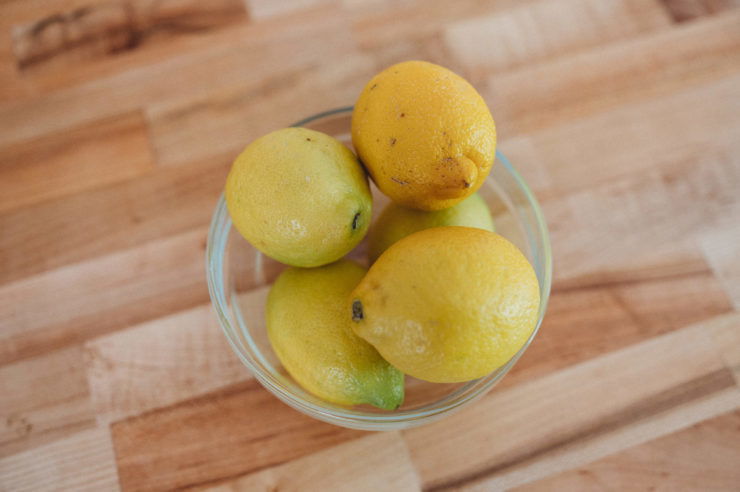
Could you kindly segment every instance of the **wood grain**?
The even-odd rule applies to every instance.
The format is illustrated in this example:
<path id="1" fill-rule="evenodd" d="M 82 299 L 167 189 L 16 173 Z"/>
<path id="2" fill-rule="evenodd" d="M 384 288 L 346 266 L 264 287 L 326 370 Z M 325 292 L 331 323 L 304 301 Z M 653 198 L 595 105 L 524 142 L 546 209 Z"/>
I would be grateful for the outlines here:
<path id="1" fill-rule="evenodd" d="M 501 136 L 506 137 L 530 133 L 631 103 L 643 101 L 716 80 L 740 71 L 740 28 L 740 11 L 640 36 L 621 43 L 609 44 L 600 49 L 585 50 L 575 54 L 525 65 L 517 69 L 496 73 L 488 78 L 485 94 L 490 103 L 506 121 L 506 125 L 499 129 Z"/>
<path id="2" fill-rule="evenodd" d="M 179 234 L 207 225 L 222 189 L 232 156 L 222 156 L 204 162 L 197 162 L 172 171 L 162 169 L 134 182 L 126 182 L 99 190 L 93 190 L 19 209 L 0 216 L 0 228 L 3 232 L 0 243 L 4 253 L 0 260 L 0 284 L 129 248 L 140 246 L 149 241 Z"/>
<path id="3" fill-rule="evenodd" d="M 728 9 L 737 8 L 740 4 L 737 0 L 661 0 L 664 4 L 674 20 L 678 22 L 684 22 L 693 20 L 708 15 L 714 15 Z"/>
<path id="4" fill-rule="evenodd" d="M 164 490 L 180 487 L 202 486 L 239 476 L 288 461 L 363 435 L 364 433 L 322 423 L 299 413 L 278 400 L 254 379 L 202 397 L 115 423 L 111 427 L 122 489 L 144 490 Z M 146 439 L 147 447 L 141 448 L 142 439 Z M 259 415 L 257 419 L 249 417 Z"/>
<path id="5" fill-rule="evenodd" d="M 30 277 L 0 286 L 0 297 L 6 301 L 0 304 L 1 348 L 0 359 L 5 363 L 40 354 L 58 347 L 81 343 L 94 336 L 175 311 L 203 304 L 208 299 L 202 255 L 205 249 L 206 230 L 200 229 L 145 244 L 141 246 Z"/>
<path id="6" fill-rule="evenodd" d="M 0 483 L 9 490 L 34 492 L 64 490 L 95 491 L 118 489 L 118 480 L 114 456 L 108 429 L 91 429 L 34 449 L 9 456 L 0 459 Z"/>
<path id="7" fill-rule="evenodd" d="M 122 52 L 139 49 L 143 45 L 172 36 L 193 34 L 246 20 L 244 4 L 236 0 L 220 0 L 203 5 L 191 0 L 169 0 L 165 2 L 153 2 L 141 0 L 119 0 L 88 5 L 65 11 L 59 11 L 24 25 L 16 25 L 13 29 L 13 45 L 16 62 L 21 71 L 64 67 L 71 63 L 85 63 L 99 57 L 114 56 Z"/>
<path id="8" fill-rule="evenodd" d="M 536 339 L 511 372 L 500 384 L 501 388 L 517 384 L 669 332 L 682 328 L 687 324 L 697 322 L 732 311 L 732 306 L 720 283 L 708 269 L 691 274 L 620 282 L 612 284 L 571 288 L 556 288 L 551 296 L 547 316 Z"/>
<path id="9" fill-rule="evenodd" d="M 269 79 L 259 86 L 245 89 L 241 86 L 208 94 L 202 99 L 191 99 L 186 106 L 179 102 L 153 105 L 148 115 L 152 130 L 152 140 L 160 162 L 165 165 L 187 161 L 221 152 L 236 155 L 244 148 L 245 134 L 264 134 L 294 123 L 298 120 L 327 108 L 339 107 L 352 102 L 374 71 L 375 65 L 370 58 L 355 57 L 348 63 L 307 67 Z M 204 128 L 202 121 L 214 121 Z"/>
<path id="10" fill-rule="evenodd" d="M 8 146 L 0 150 L 0 162 L 2 166 L 3 179 L 0 183 L 0 213 L 32 204 L 81 192 L 145 175 L 154 168 L 154 159 L 149 140 L 146 123 L 140 111 L 116 116 L 62 132 Z"/>
<path id="11" fill-rule="evenodd" d="M 740 402 L 740 392 L 730 371 L 717 356 L 717 347 L 699 324 L 667 335 L 660 336 L 504 391 L 496 392 L 477 405 L 441 422 L 405 432 L 412 458 L 419 468 L 425 487 L 436 488 L 466 485 L 490 489 L 512 487 L 545 476 L 565 463 L 572 467 L 734 409 Z M 726 329 L 737 329 L 740 316 L 735 314 L 734 323 Z M 610 398 L 602 398 L 606 387 Z"/>
<path id="12" fill-rule="evenodd" d="M 0 366 L 0 393 L 2 400 L 0 407 L 0 457 L 5 456 L 94 427 L 95 417 L 87 384 L 81 349 L 78 345 L 65 349 L 59 350 L 44 355 Z"/>
<path id="13" fill-rule="evenodd" d="M 377 433 L 355 440 L 307 456 L 282 465 L 266 469 L 206 490 L 210 492 L 246 492 L 256 490 L 314 491 L 375 491 L 379 490 L 416 491 L 420 489 L 419 479 L 411 462 L 403 439 L 396 433 Z"/>
<path id="14" fill-rule="evenodd" d="M 647 490 L 735 490 L 737 482 L 737 441 L 740 377 L 740 3 L 736 0 L 473 0 L 309 0 L 53 0 L 0 0 L 0 490 L 455 490 L 643 488 Z M 460 412 L 426 427 L 371 435 L 325 424 L 292 410 L 259 384 L 231 351 L 212 312 L 205 279 L 204 254 L 208 225 L 233 157 L 252 139 L 329 107 L 351 105 L 365 82 L 379 69 L 410 58 L 439 62 L 465 77 L 482 93 L 496 120 L 500 147 L 538 197 L 548 222 L 553 247 L 554 283 L 547 315 L 536 339 L 517 365 L 492 392 Z M 261 318 L 266 295 L 281 266 L 269 260 L 261 271 L 245 260 L 238 265 L 232 279 L 262 345 L 269 345 Z M 407 387 L 408 402 L 418 401 L 429 385 L 413 380 Z M 516 226 L 499 215 L 500 230 Z"/>
<path id="15" fill-rule="evenodd" d="M 244 36 L 227 37 L 214 44 L 211 39 L 203 39 L 192 51 L 183 54 L 163 53 L 170 55 L 156 63 L 147 62 L 126 71 L 98 77 L 92 72 L 92 80 L 75 80 L 77 84 L 55 91 L 53 86 L 45 93 L 28 101 L 11 100 L 0 104 L 0 145 L 34 137 L 143 107 L 153 103 L 186 98 L 196 98 L 219 87 L 233 87 L 239 84 L 259 84 L 264 78 L 291 67 L 308 65 L 332 56 L 340 56 L 351 51 L 352 45 L 346 25 L 341 17 L 323 16 L 313 22 L 288 31 L 278 31 L 279 37 L 267 26 L 250 31 Z M 186 84 L 172 84 L 178 80 L 187 80 Z M 277 63 L 278 60 L 293 60 L 289 63 Z M 302 42 L 308 37 L 313 39 L 311 43 Z"/>
<path id="16" fill-rule="evenodd" d="M 640 0 L 620 1 L 566 0 L 557 2 L 540 1 L 489 16 L 470 19 L 453 23 L 444 29 L 445 38 L 453 57 L 458 59 L 468 68 L 476 71 L 483 70 L 501 71 L 528 63 L 601 44 L 662 28 L 670 24 L 669 17 L 658 2 Z"/>
<path id="17" fill-rule="evenodd" d="M 230 348 L 217 323 L 215 314 L 208 304 L 148 322 L 95 339 L 85 345 L 87 373 L 98 420 L 105 423 L 140 414 L 146 411 L 166 406 L 248 379 L 251 375 Z"/>
<path id="18" fill-rule="evenodd" d="M 735 411 L 697 424 L 671 435 L 651 441 L 582 467 L 527 485 L 513 489 L 520 491 L 589 490 L 599 491 L 634 488 L 658 491 L 693 490 L 720 491 L 734 490 L 740 481 L 740 472 L 736 465 L 740 460 L 740 448 L 736 444 L 740 439 L 740 412 Z"/>

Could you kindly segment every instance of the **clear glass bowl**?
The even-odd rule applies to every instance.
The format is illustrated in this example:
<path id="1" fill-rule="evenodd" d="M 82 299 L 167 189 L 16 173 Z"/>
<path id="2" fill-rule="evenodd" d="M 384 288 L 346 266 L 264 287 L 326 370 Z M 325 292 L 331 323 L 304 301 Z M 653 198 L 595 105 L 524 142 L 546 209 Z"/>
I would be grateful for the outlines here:
<path id="1" fill-rule="evenodd" d="M 490 175 L 479 192 L 490 208 L 498 232 L 518 246 L 531 262 L 538 278 L 542 294 L 537 327 L 525 346 L 506 364 L 486 377 L 465 383 L 451 384 L 428 383 L 406 376 L 406 401 L 397 411 L 382 411 L 366 405 L 346 407 L 326 402 L 304 391 L 283 369 L 273 351 L 266 335 L 264 307 L 269 285 L 286 266 L 257 252 L 233 227 L 222 195 L 219 201 L 210 226 L 206 256 L 207 277 L 210 295 L 224 333 L 238 356 L 265 388 L 290 406 L 310 416 L 336 425 L 365 430 L 395 430 L 419 425 L 439 419 L 471 403 L 492 388 L 514 365 L 537 333 L 546 309 L 551 285 L 551 251 L 546 224 L 538 203 L 521 177 L 503 155 L 498 154 Z M 295 124 L 327 133 L 351 147 L 350 128 L 351 106 L 318 114 Z M 373 213 L 375 218 L 389 200 L 373 187 Z M 365 264 L 365 240 L 349 256 Z"/>

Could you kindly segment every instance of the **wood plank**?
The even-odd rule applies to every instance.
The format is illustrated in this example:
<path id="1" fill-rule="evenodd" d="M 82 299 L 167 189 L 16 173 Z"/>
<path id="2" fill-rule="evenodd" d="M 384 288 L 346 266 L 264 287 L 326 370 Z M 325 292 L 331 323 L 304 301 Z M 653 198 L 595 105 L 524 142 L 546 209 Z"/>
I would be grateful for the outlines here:
<path id="1" fill-rule="evenodd" d="M 722 283 L 724 289 L 734 305 L 735 309 L 740 310 L 740 246 L 740 203 L 728 208 L 719 218 L 715 224 L 707 228 L 699 237 L 700 246 L 715 274 Z"/>
<path id="2" fill-rule="evenodd" d="M 251 374 L 233 352 L 221 330 L 211 306 L 203 305 L 148 322 L 89 341 L 85 346 L 87 373 L 98 422 L 107 423 L 154 409 L 171 405 L 250 378 Z"/>
<path id="3" fill-rule="evenodd" d="M 64 70 L 70 63 L 81 64 L 139 49 L 154 42 L 166 42 L 170 37 L 192 35 L 218 29 L 234 23 L 245 22 L 247 18 L 244 4 L 238 0 L 218 0 L 204 4 L 191 0 L 177 0 L 152 4 L 143 0 L 115 1 L 82 6 L 69 10 L 58 10 L 52 14 L 34 19 L 30 22 L 12 27 L 13 49 L 17 65 L 22 72 L 40 70 Z"/>
<path id="4" fill-rule="evenodd" d="M 614 182 L 615 178 L 649 174 L 662 166 L 672 166 L 676 171 L 680 168 L 699 168 L 692 171 L 698 175 L 703 167 L 711 167 L 714 160 L 726 160 L 725 167 L 735 166 L 732 151 L 737 146 L 738 126 L 740 122 L 740 73 L 736 73 L 716 81 L 633 104 L 623 104 L 616 108 L 530 134 L 532 144 L 540 155 L 547 157 L 551 183 L 558 193 L 574 191 Z M 583 163 L 589 163 L 589 173 L 583 173 Z M 679 179 L 671 174 L 671 181 Z"/>
<path id="5" fill-rule="evenodd" d="M 345 0 L 352 8 L 352 30 L 359 46 L 364 49 L 378 49 L 385 46 L 440 33 L 445 26 L 457 20 L 478 17 L 495 12 L 508 10 L 523 4 L 530 4 L 534 0 L 460 0 L 455 3 L 455 8 L 451 9 L 445 2 L 433 2 L 422 0 L 414 0 L 402 2 L 384 0 L 369 2 L 358 2 L 354 0 Z"/>
<path id="6" fill-rule="evenodd" d="M 153 169 L 154 160 L 149 143 L 146 123 L 140 111 L 108 118 L 58 133 L 0 148 L 0 213 L 31 204 L 76 193 L 141 176 Z"/>
<path id="7" fill-rule="evenodd" d="M 308 491 L 345 491 L 350 492 L 388 490 L 399 491 L 420 491 L 419 479 L 411 462 L 404 442 L 397 433 L 386 432 L 373 434 L 307 456 L 276 467 L 269 468 L 253 474 L 205 490 L 212 492 L 245 492 L 257 490 Z"/>
<path id="8" fill-rule="evenodd" d="M 323 5 L 333 5 L 337 3 L 336 0 L 285 0 L 280 2 L 276 2 L 269 0 L 245 0 L 250 19 L 257 21 L 261 21 L 275 17 L 281 17 L 294 12 L 308 9 Z"/>
<path id="9" fill-rule="evenodd" d="M 677 22 L 682 22 L 691 21 L 704 16 L 711 15 L 715 15 L 726 10 L 740 7 L 740 2 L 737 0 L 661 0 L 674 20 Z"/>
<path id="10" fill-rule="evenodd" d="M 367 434 L 320 422 L 302 414 L 287 406 L 266 390 L 254 379 L 208 395 L 113 424 L 112 431 L 121 486 L 125 490 L 170 490 L 176 488 L 210 485 L 292 460 Z"/>
<path id="11" fill-rule="evenodd" d="M 76 346 L 38 357 L 0 366 L 0 393 L 2 400 L 0 407 L 0 422 L 4 423 L 0 428 L 0 457 L 19 452 L 52 440 L 55 440 L 95 426 L 95 418 L 86 380 L 81 348 Z"/>
<path id="12" fill-rule="evenodd" d="M 545 60 L 516 69 L 493 74 L 478 86 L 489 104 L 498 123 L 499 137 L 504 141 L 511 136 L 527 134 L 625 105 L 666 95 L 721 79 L 740 70 L 740 11 L 660 31 L 551 60 Z"/>
<path id="13" fill-rule="evenodd" d="M 682 431 L 646 443 L 590 464 L 514 489 L 518 491 L 586 490 L 599 491 L 635 489 L 657 491 L 693 490 L 714 491 L 730 491 L 736 489 L 740 479 L 740 469 L 736 466 L 740 459 L 740 412 L 736 411 L 694 425 Z"/>
<path id="14" fill-rule="evenodd" d="M 264 83 L 252 88 L 235 87 L 209 94 L 201 99 L 190 99 L 159 104 L 153 104 L 147 112 L 151 127 L 152 140 L 161 164 L 175 164 L 203 158 L 218 153 L 238 154 L 251 140 L 271 131 L 287 126 L 302 118 L 330 108 L 351 105 L 366 82 L 375 72 L 376 66 L 369 57 L 356 56 L 345 60 L 342 64 L 324 63 L 267 79 Z"/>
<path id="15" fill-rule="evenodd" d="M 555 2 L 543 0 L 521 7 L 494 14 L 451 23 L 444 28 L 444 37 L 453 57 L 458 58 L 470 70 L 475 72 L 504 70 L 571 52 L 635 36 L 642 33 L 664 28 L 670 24 L 670 20 L 660 3 L 655 1 L 635 0 L 626 1 L 562 0 Z"/>
<path id="16" fill-rule="evenodd" d="M 724 204 L 733 203 L 737 198 L 736 191 L 740 185 L 740 167 L 733 162 L 738 158 L 729 152 L 713 154 L 708 152 L 702 156 L 668 167 L 649 170 L 555 200 L 544 202 L 545 214 L 549 217 L 569 217 L 550 230 L 559 265 L 554 277 L 568 285 L 578 285 L 607 282 L 611 280 L 629 278 L 637 272 L 641 275 L 668 275 L 696 271 L 697 264 L 704 264 L 703 255 L 693 238 L 714 219 L 722 215 Z"/>
<path id="17" fill-rule="evenodd" d="M 726 366 L 732 370 L 739 386 L 740 384 L 740 324 L 732 314 L 715 318 L 712 323 L 708 324 L 707 328 L 710 335 L 713 339 L 719 350 L 721 356 Z"/>
<path id="18" fill-rule="evenodd" d="M 0 215 L 0 248 L 4 253 L 0 258 L 0 284 L 98 256 L 141 245 L 149 241 L 182 233 L 208 224 L 234 156 L 230 154 L 210 158 L 203 162 L 190 163 L 176 170 L 159 170 L 145 177 L 96 190 L 89 191 L 23 208 Z"/>
<path id="19" fill-rule="evenodd" d="M 44 273 L 0 287 L 0 360 L 3 364 L 83 342 L 88 339 L 133 324 L 205 303 L 208 299 L 204 269 L 205 229 L 198 229 L 137 247 Z"/>
<path id="20" fill-rule="evenodd" d="M 114 491 L 119 489 L 114 455 L 111 443 L 110 433 L 107 428 L 95 428 L 34 449 L 9 456 L 0 459 L 0 484 L 15 492 L 40 492 L 64 490 L 87 491 Z"/>
<path id="21" fill-rule="evenodd" d="M 720 283 L 705 266 L 705 270 L 684 275 L 631 280 L 602 285 L 587 285 L 580 287 L 561 288 L 556 284 L 551 296 L 547 314 L 536 338 L 511 372 L 499 383 L 500 387 L 513 386 L 631 345 L 731 311 L 732 307 Z"/>
<path id="22" fill-rule="evenodd" d="M 33 81 L 42 96 L 27 100 L 10 100 L 0 103 L 0 145 L 32 138 L 116 114 L 137 110 L 151 103 L 196 98 L 219 89 L 241 85 L 246 88 L 261 84 L 264 78 L 294 71 L 327 59 L 334 59 L 352 52 L 353 46 L 346 20 L 340 16 L 329 16 L 323 11 L 306 13 L 281 29 L 275 29 L 280 20 L 252 28 L 193 39 L 186 49 L 180 45 L 173 50 L 166 49 L 147 55 L 148 51 L 125 64 L 128 69 L 118 73 L 120 66 L 99 71 L 82 69 L 69 72 L 70 80 L 61 75 Z M 172 80 L 188 82 L 173 85 Z"/>
<path id="23" fill-rule="evenodd" d="M 136 49 L 119 52 L 112 56 L 101 56 L 76 65 L 74 70 L 59 70 L 52 67 L 48 70 L 26 70 L 22 76 L 17 71 L 10 33 L 5 43 L 0 41 L 0 60 L 6 60 L 0 66 L 12 68 L 8 81 L 13 87 L 8 86 L 9 94 L 0 91 L 0 101 L 27 100 L 32 96 L 41 96 L 52 91 L 88 83 L 97 79 L 108 79 L 128 71 L 145 72 L 164 62 L 169 63 L 176 58 L 184 61 L 190 58 L 200 59 L 203 64 L 203 54 L 210 53 L 217 56 L 239 44 L 244 46 L 243 60 L 255 56 L 260 56 L 275 45 L 306 36 L 313 39 L 316 35 L 316 24 L 335 23 L 335 17 L 326 15 L 337 10 L 328 7 L 299 12 L 294 15 L 283 16 L 272 21 L 227 23 L 217 29 L 201 30 L 183 33 L 165 37 L 156 35 L 150 38 L 150 42 L 140 45 Z M 62 12 L 69 12 L 81 9 L 92 9 L 111 5 L 110 0 L 58 0 L 52 3 L 41 0 L 29 0 L 25 2 L 12 2 L 0 5 L 0 29 L 12 30 L 12 26 L 32 23 L 42 18 L 55 16 Z M 228 79 L 228 74 L 238 67 L 226 67 L 220 77 Z M 251 67 L 254 71 L 267 68 L 263 63 Z M 271 75 L 276 66 L 262 73 Z M 159 81 L 155 78 L 147 83 L 156 85 Z M 172 89 L 184 89 L 178 86 Z"/>
<path id="24" fill-rule="evenodd" d="M 403 432 L 425 488 L 460 487 L 483 490 L 508 488 L 533 481 L 558 471 L 574 467 L 681 429 L 740 407 L 740 389 L 719 355 L 715 342 L 705 331 L 705 324 L 699 324 L 649 340 L 506 390 L 493 393 L 472 407 L 443 421 Z M 740 314 L 735 314 L 735 323 L 740 322 Z"/>

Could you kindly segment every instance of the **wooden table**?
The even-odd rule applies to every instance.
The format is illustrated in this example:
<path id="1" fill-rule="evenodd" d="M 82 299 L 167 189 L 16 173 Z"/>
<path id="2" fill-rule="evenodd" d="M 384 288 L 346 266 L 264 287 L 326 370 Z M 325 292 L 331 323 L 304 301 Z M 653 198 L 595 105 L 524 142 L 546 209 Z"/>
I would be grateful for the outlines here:
<path id="1" fill-rule="evenodd" d="M 740 489 L 740 63 L 740 2 L 733 0 L 499 0 L 442 2 L 377 0 L 211 0 L 0 0 L 0 485 L 0 491 L 213 489 L 218 490 L 493 490 L 518 487 L 530 490 L 736 490 Z M 204 275 L 205 231 L 231 161 L 248 140 L 320 110 L 352 103 L 370 76 L 394 61 L 423 58 L 450 67 L 469 79 L 490 103 L 500 134 L 500 147 L 530 182 L 550 223 L 555 261 L 555 280 L 549 311 L 537 340 L 509 376 L 480 402 L 439 423 L 398 433 L 363 433 L 313 421 L 278 401 L 252 378 L 229 349 L 211 311 Z"/>

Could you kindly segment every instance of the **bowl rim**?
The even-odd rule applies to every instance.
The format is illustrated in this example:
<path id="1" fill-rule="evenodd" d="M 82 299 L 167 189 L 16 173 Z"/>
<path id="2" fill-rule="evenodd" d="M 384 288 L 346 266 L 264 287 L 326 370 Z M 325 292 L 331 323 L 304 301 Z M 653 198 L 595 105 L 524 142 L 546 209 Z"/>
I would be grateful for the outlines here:
<path id="1" fill-rule="evenodd" d="M 241 341 L 234 337 L 238 330 L 232 324 L 230 310 L 220 278 L 223 274 L 224 251 L 233 227 L 222 192 L 215 209 L 209 228 L 205 254 L 206 274 L 209 294 L 222 330 L 232 348 L 242 362 L 262 385 L 286 404 L 317 419 L 351 428 L 367 430 L 395 430 L 427 423 L 447 415 L 486 394 L 513 366 L 528 348 L 540 329 L 549 301 L 552 279 L 552 255 L 548 229 L 541 207 L 527 184 L 506 157 L 497 150 L 496 158 L 507 170 L 521 189 L 533 213 L 538 234 L 542 241 L 544 256 L 533 261 L 542 260 L 544 273 L 540 287 L 540 303 L 537 323 L 531 335 L 515 355 L 505 364 L 487 376 L 467 383 L 448 395 L 428 405 L 428 409 L 420 408 L 383 413 L 368 413 L 328 403 L 331 407 L 323 406 L 302 398 L 282 386 L 275 376 L 261 367 L 261 363 L 245 355 Z M 345 106 L 317 113 L 301 120 L 290 126 L 302 126 L 319 119 L 345 113 L 351 114 L 354 106 Z"/>

